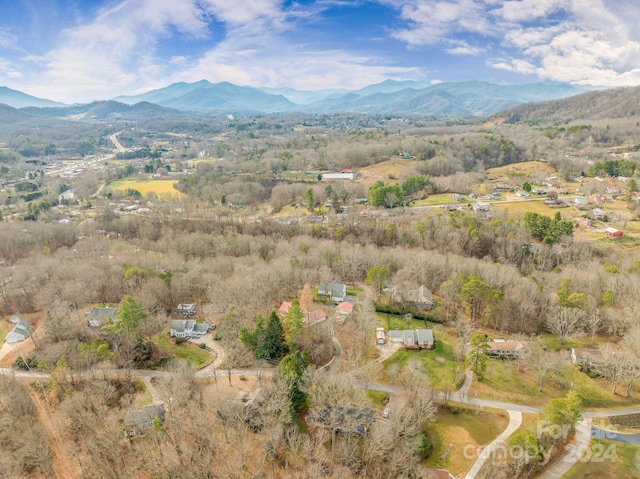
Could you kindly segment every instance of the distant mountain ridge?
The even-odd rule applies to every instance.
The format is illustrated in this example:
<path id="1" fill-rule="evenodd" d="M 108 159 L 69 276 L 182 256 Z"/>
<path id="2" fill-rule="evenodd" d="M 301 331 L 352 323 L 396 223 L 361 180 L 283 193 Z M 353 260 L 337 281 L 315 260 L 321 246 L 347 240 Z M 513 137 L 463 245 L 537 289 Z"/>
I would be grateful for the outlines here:
<path id="1" fill-rule="evenodd" d="M 564 98 L 586 92 L 586 88 L 563 83 L 545 82 L 517 85 L 499 85 L 481 81 L 471 81 L 430 84 L 422 82 L 389 80 L 352 91 L 337 89 L 332 90 L 306 91 L 287 88 L 259 88 L 235 85 L 227 82 L 213 84 L 206 80 L 191 83 L 179 82 L 138 95 L 119 96 L 111 100 L 89 104 L 94 112 L 89 112 L 87 105 L 68 106 L 33 97 L 0 86 L 0 93 L 7 92 L 4 97 L 0 95 L 0 102 L 16 108 L 33 107 L 46 109 L 40 113 L 28 108 L 29 114 L 50 116 L 79 115 L 103 118 L 119 114 L 147 117 L 156 113 L 160 115 L 176 115 L 185 113 L 244 112 L 266 113 L 295 112 L 326 114 L 330 113 L 353 112 L 376 114 L 409 114 L 466 117 L 491 115 L 501 110 L 524 103 Z M 125 109 L 138 105 L 136 111 Z"/>
<path id="2" fill-rule="evenodd" d="M 0 86 L 0 103 L 16 108 L 21 108 L 33 106 L 36 107 L 54 107 L 67 106 L 62 103 L 36 97 L 4 86 Z"/>

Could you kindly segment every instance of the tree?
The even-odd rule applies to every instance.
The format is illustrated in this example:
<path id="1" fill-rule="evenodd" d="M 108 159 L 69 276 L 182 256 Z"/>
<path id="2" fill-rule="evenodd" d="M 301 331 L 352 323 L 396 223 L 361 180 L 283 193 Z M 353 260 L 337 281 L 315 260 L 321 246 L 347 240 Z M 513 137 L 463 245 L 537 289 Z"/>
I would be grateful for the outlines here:
<path id="1" fill-rule="evenodd" d="M 314 210 L 315 206 L 315 198 L 313 188 L 308 188 L 304 194 L 304 200 L 307 204 L 307 207 L 308 211 L 312 212 Z"/>
<path id="2" fill-rule="evenodd" d="M 469 351 L 466 360 L 466 366 L 476 373 L 477 378 L 480 380 L 483 378 L 483 374 L 486 369 L 487 361 L 486 351 L 488 348 L 487 336 L 481 333 L 475 335 L 471 338 Z"/>
<path id="3" fill-rule="evenodd" d="M 300 307 L 303 311 L 310 311 L 313 306 L 313 296 L 311 290 L 310 283 L 305 283 L 301 292 L 299 301 Z"/>
<path id="4" fill-rule="evenodd" d="M 294 300 L 285 318 L 286 331 L 287 335 L 286 343 L 290 351 L 292 351 L 296 349 L 298 339 L 304 328 L 303 318 L 304 314 L 301 308 L 298 300 Z"/>
<path id="5" fill-rule="evenodd" d="M 281 357 L 287 350 L 284 331 L 282 324 L 278 315 L 274 312 L 272 312 L 268 320 L 264 330 L 264 343 L 257 353 L 257 357 L 265 359 L 273 359 Z"/>
<path id="6" fill-rule="evenodd" d="M 525 182 L 524 184 L 523 182 L 522 189 L 525 191 L 529 193 L 532 189 L 532 185 L 528 182 Z"/>
<path id="7" fill-rule="evenodd" d="M 542 392 L 544 384 L 550 373 L 557 371 L 561 363 L 557 354 L 556 353 L 543 348 L 542 345 L 537 345 L 532 348 L 529 358 L 529 364 L 531 369 L 534 373 L 538 382 L 539 392 Z"/>
<path id="8" fill-rule="evenodd" d="M 572 389 L 565 398 L 552 399 L 547 407 L 542 411 L 541 415 L 547 420 L 549 425 L 556 431 L 558 427 L 563 428 L 574 428 L 577 423 L 582 417 L 584 400 L 580 394 Z M 551 440 L 566 439 L 565 435 L 551 434 Z"/>
<path id="9" fill-rule="evenodd" d="M 288 415 L 287 422 L 293 422 L 294 417 L 298 413 L 305 407 L 307 398 L 305 391 L 305 385 L 304 374 L 310 363 L 305 353 L 299 350 L 284 357 L 278 366 L 277 374 L 274 378 L 276 388 L 280 387 L 287 392 L 286 396 L 288 399 L 287 405 Z"/>
<path id="10" fill-rule="evenodd" d="M 560 342 L 563 346 L 567 338 L 582 335 L 583 331 L 583 327 L 582 320 L 584 316 L 584 312 L 580 309 L 571 307 L 555 306 L 551 310 L 546 316 L 544 322 L 549 331 L 559 336 Z"/>
<path id="11" fill-rule="evenodd" d="M 136 299 L 131 296 L 126 296 L 120 304 L 117 311 L 115 320 L 111 319 L 101 328 L 103 333 L 107 336 L 111 337 L 116 347 L 117 352 L 125 361 L 129 360 L 134 349 L 141 341 L 142 335 L 139 329 L 143 321 L 147 318 L 148 314 L 142 307 Z"/>
<path id="12" fill-rule="evenodd" d="M 368 270 L 366 280 L 367 284 L 373 285 L 375 288 L 377 293 L 381 294 L 385 286 L 387 281 L 390 277 L 390 273 L 386 268 L 382 267 L 373 267 Z"/>

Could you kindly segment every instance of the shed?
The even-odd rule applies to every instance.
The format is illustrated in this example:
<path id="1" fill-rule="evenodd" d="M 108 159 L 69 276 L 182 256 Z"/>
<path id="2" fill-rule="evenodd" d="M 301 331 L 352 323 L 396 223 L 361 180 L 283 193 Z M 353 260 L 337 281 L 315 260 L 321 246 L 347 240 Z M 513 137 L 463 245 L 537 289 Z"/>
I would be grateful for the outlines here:
<path id="1" fill-rule="evenodd" d="M 32 330 L 32 326 L 30 322 L 15 315 L 13 315 L 10 320 L 14 325 L 13 329 L 7 334 L 5 338 L 5 342 L 10 343 L 14 343 L 21 342 L 27 339 L 31 334 Z"/>
<path id="2" fill-rule="evenodd" d="M 612 227 L 608 227 L 604 229 L 605 235 L 611 237 L 622 237 L 624 233 L 622 231 Z"/>

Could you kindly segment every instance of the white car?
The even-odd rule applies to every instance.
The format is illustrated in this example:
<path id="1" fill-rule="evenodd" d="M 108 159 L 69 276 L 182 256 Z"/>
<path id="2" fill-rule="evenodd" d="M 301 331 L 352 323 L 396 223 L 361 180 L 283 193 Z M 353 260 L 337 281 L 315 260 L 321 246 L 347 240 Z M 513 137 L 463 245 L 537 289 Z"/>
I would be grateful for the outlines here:
<path id="1" fill-rule="evenodd" d="M 388 418 L 390 414 L 390 410 L 389 408 L 385 408 L 383 412 L 383 418 Z"/>

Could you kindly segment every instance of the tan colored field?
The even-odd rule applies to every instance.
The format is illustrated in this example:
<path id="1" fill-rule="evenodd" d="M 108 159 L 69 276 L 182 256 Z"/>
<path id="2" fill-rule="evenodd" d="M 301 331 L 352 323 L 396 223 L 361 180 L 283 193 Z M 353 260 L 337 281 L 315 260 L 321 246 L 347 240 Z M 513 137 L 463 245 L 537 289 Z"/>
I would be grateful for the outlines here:
<path id="1" fill-rule="evenodd" d="M 414 160 L 404 160 L 396 158 L 360 169 L 359 172 L 363 175 L 365 183 L 374 183 L 375 181 L 382 180 L 388 183 L 397 183 L 403 172 L 406 169 L 410 166 L 419 163 Z M 390 179 L 390 175 L 393 179 Z"/>
<path id="2" fill-rule="evenodd" d="M 537 161 L 521 162 L 500 167 L 492 168 L 486 170 L 487 179 L 491 180 L 506 179 L 520 176 L 526 178 L 535 172 L 543 172 L 548 176 L 552 176 L 558 173 L 552 166 L 547 163 Z"/>
<path id="3" fill-rule="evenodd" d="M 557 211 L 561 212 L 562 217 L 570 217 L 565 210 L 570 210 L 567 208 L 562 209 L 556 208 L 552 209 L 545 205 L 543 199 L 537 200 L 517 201 L 501 203 L 492 203 L 491 207 L 497 210 L 503 211 L 507 211 L 509 214 L 514 216 L 523 215 L 527 212 L 532 212 L 542 214 L 548 216 L 553 216 Z"/>
<path id="4" fill-rule="evenodd" d="M 127 189 L 134 189 L 138 191 L 144 196 L 152 192 L 161 198 L 166 197 L 174 197 L 178 198 L 182 196 L 182 193 L 175 189 L 174 186 L 178 181 L 174 179 L 165 180 L 159 179 L 152 180 L 121 180 L 115 181 L 109 184 L 109 188 L 119 191 L 124 191 Z"/>

